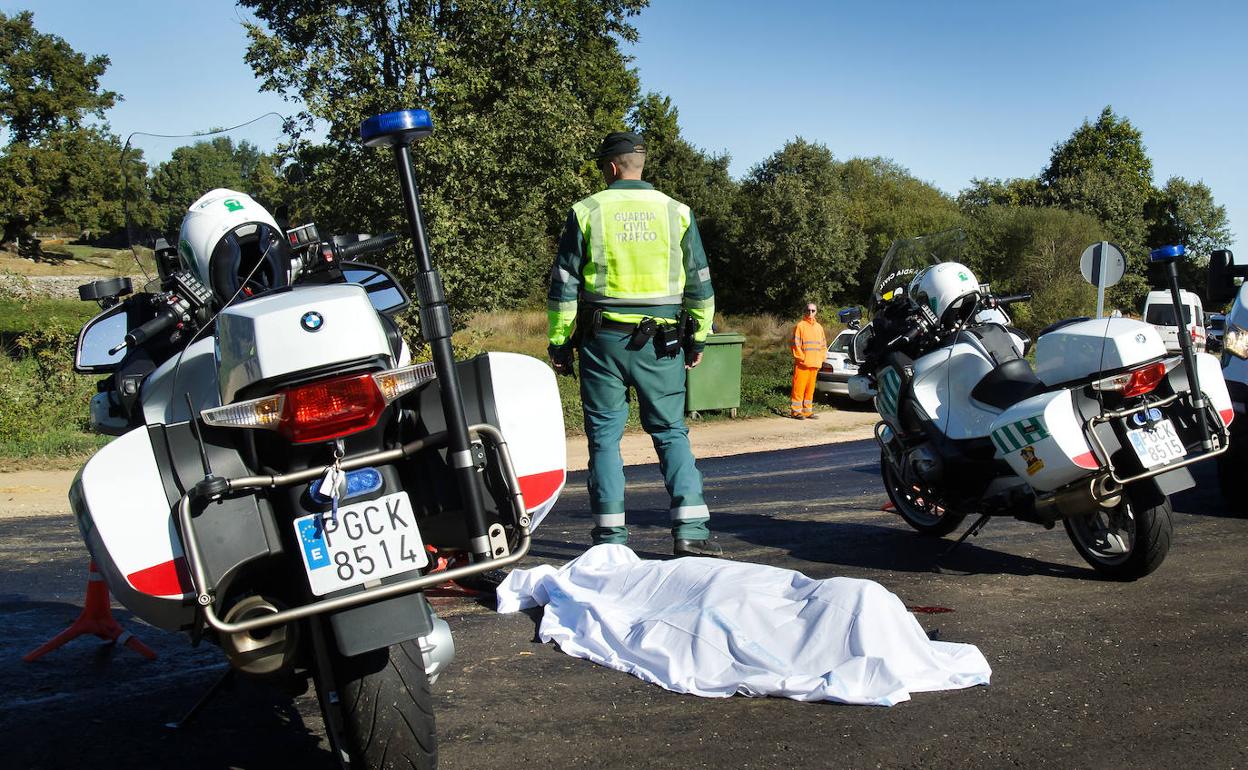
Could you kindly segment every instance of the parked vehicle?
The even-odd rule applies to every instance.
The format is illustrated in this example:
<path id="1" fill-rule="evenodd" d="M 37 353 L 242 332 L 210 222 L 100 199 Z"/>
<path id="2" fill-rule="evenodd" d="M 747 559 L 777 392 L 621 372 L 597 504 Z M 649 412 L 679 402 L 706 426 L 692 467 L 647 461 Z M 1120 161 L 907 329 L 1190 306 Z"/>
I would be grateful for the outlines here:
<path id="1" fill-rule="evenodd" d="M 410 303 L 407 293 L 387 270 L 350 260 L 395 245 L 397 236 L 324 238 L 313 223 L 289 229 L 243 193 L 215 189 L 191 205 L 176 248 L 158 248 L 159 282 L 134 295 L 127 279 L 98 280 L 79 291 L 105 308 L 79 333 L 76 370 L 107 375 L 91 405 L 93 425 L 116 438 L 89 459 L 73 483 L 69 498 L 84 540 L 115 598 L 141 619 L 219 645 L 235 672 L 271 678 L 310 675 L 319 696 L 332 749 L 344 766 L 433 768 L 437 759 L 431 684 L 451 663 L 455 648 L 448 625 L 436 615 L 422 593 L 431 586 L 514 564 L 529 551 L 531 529 L 555 500 L 566 478 L 562 411 L 553 373 L 545 363 L 526 356 L 490 353 L 457 363 L 450 354 L 450 310 L 424 236 L 408 145 L 433 131 L 429 114 L 419 110 L 379 115 L 360 127 L 365 144 L 393 148 L 416 255 L 416 293 L 433 361 L 415 364 L 392 316 Z M 429 550 L 464 555 L 461 566 L 433 573 Z"/>
<path id="2" fill-rule="evenodd" d="M 858 366 L 851 361 L 852 340 L 857 332 L 856 322 L 853 327 L 840 331 L 828 347 L 824 362 L 816 377 L 815 391 L 829 396 L 848 396 L 848 381 L 851 376 L 858 374 Z"/>
<path id="3" fill-rule="evenodd" d="M 1221 366 L 1235 414 L 1240 417 L 1248 413 L 1248 284 L 1239 285 L 1238 281 L 1248 276 L 1248 264 L 1238 263 L 1230 250 L 1217 250 L 1211 255 L 1207 292 L 1211 302 L 1233 301 L 1225 317 L 1225 331 L 1222 339 Z M 1248 467 L 1248 419 L 1242 419 L 1233 424 L 1230 450 L 1219 458 L 1218 471 L 1220 489 L 1225 501 L 1242 514 L 1248 514 L 1248 491 L 1244 489 L 1243 475 Z"/>
<path id="4" fill-rule="evenodd" d="M 1115 579 L 1134 580 L 1157 570 L 1167 554 L 1172 536 L 1170 495 L 1194 484 L 1186 466 L 1226 451 L 1232 407 L 1215 358 L 1206 354 L 1168 355 L 1157 331 L 1149 324 L 1125 318 L 1075 319 L 1050 326 L 1037 338 L 1035 370 L 1023 356 L 1024 342 L 1007 330 L 1009 306 L 1031 295 L 999 296 L 984 290 L 970 269 L 958 262 L 963 238 L 958 232 L 894 242 L 878 273 L 873 318 L 855 337 L 853 351 L 863 373 L 849 381 L 851 396 L 873 398 L 881 419 L 874 432 L 881 449 L 881 471 L 885 488 L 899 515 L 919 533 L 938 536 L 949 534 L 971 513 L 980 517 L 966 534 L 973 534 L 993 516 L 1010 516 L 1050 528 L 1061 521 L 1079 554 L 1100 573 Z M 1197 371 L 1200 398 L 1189 385 L 1191 368 Z"/>
<path id="5" fill-rule="evenodd" d="M 1160 334 L 1167 351 L 1177 354 L 1180 350 L 1178 336 L 1180 325 L 1169 290 L 1158 290 L 1148 292 L 1142 310 L 1142 317 L 1144 321 L 1154 326 Z M 1197 352 L 1205 350 L 1207 334 L 1204 324 L 1204 316 L 1203 307 L 1199 296 L 1192 292 L 1181 289 L 1180 294 L 1182 306 L 1182 324 Z"/>
<path id="6" fill-rule="evenodd" d="M 1211 353 L 1220 353 L 1222 350 L 1223 341 L 1226 325 L 1226 315 L 1221 313 L 1208 314 L 1205 325 L 1207 333 L 1206 350 Z"/>

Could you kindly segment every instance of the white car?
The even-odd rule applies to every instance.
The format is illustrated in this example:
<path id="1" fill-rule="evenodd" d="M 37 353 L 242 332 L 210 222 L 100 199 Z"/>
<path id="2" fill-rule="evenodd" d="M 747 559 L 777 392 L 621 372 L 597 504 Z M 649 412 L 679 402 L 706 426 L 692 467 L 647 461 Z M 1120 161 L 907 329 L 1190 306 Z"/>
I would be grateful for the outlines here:
<path id="1" fill-rule="evenodd" d="M 825 360 L 816 378 L 815 392 L 831 395 L 848 396 L 848 381 L 851 376 L 858 374 L 859 366 L 850 362 L 850 347 L 857 330 L 847 329 L 839 333 L 831 343 L 825 356 Z"/>

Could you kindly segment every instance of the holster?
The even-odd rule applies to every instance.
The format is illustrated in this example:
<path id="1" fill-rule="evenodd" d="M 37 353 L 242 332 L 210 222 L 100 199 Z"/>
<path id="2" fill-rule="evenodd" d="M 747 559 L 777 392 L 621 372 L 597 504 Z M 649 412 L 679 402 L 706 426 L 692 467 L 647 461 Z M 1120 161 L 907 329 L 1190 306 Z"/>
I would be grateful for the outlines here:
<path id="1" fill-rule="evenodd" d="M 603 312 L 601 308 L 586 304 L 579 304 L 573 331 L 570 340 L 572 346 L 578 348 L 595 337 L 601 327 Z"/>
<path id="2" fill-rule="evenodd" d="M 680 339 L 680 346 L 683 351 L 687 361 L 691 360 L 693 356 L 694 347 L 696 343 L 695 337 L 698 327 L 698 322 L 696 318 L 686 310 L 682 310 L 678 318 L 678 322 L 676 327 L 679 331 Z"/>

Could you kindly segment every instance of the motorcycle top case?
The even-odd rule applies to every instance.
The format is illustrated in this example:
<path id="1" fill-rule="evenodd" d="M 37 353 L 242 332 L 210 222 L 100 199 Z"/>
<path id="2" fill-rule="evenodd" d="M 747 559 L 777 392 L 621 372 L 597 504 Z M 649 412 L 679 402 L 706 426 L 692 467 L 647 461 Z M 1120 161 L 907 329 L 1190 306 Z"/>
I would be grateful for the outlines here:
<path id="1" fill-rule="evenodd" d="M 993 421 L 990 435 L 998 458 L 1004 459 L 1016 475 L 1025 480 L 1037 491 L 1053 491 L 1082 477 L 1099 467 L 1094 453 L 1084 436 L 1083 421 L 1074 404 L 1071 390 L 1059 390 L 1036 395 L 1012 406 Z"/>
<path id="2" fill-rule="evenodd" d="M 1161 336 L 1152 325 L 1126 318 L 1101 318 L 1072 323 L 1039 337 L 1036 344 L 1036 376 L 1047 386 L 1080 381 L 1121 371 L 1152 360 L 1159 360 L 1167 355 Z"/>
<path id="3" fill-rule="evenodd" d="M 274 292 L 227 308 L 218 316 L 216 329 L 221 404 L 230 404 L 247 388 L 255 384 L 296 372 L 381 356 L 393 358 L 384 328 L 363 287 L 357 284 L 334 284 Z"/>

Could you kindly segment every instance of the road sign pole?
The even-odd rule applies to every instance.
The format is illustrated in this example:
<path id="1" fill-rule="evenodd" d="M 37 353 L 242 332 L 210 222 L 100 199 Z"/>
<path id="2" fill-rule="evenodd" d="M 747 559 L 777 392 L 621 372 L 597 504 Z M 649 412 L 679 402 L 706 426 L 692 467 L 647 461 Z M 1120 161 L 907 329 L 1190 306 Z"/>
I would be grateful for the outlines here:
<path id="1" fill-rule="evenodd" d="M 1094 273 L 1097 277 L 1097 303 L 1096 318 L 1104 317 L 1104 300 L 1109 259 L 1106 241 L 1101 241 L 1094 259 Z"/>

